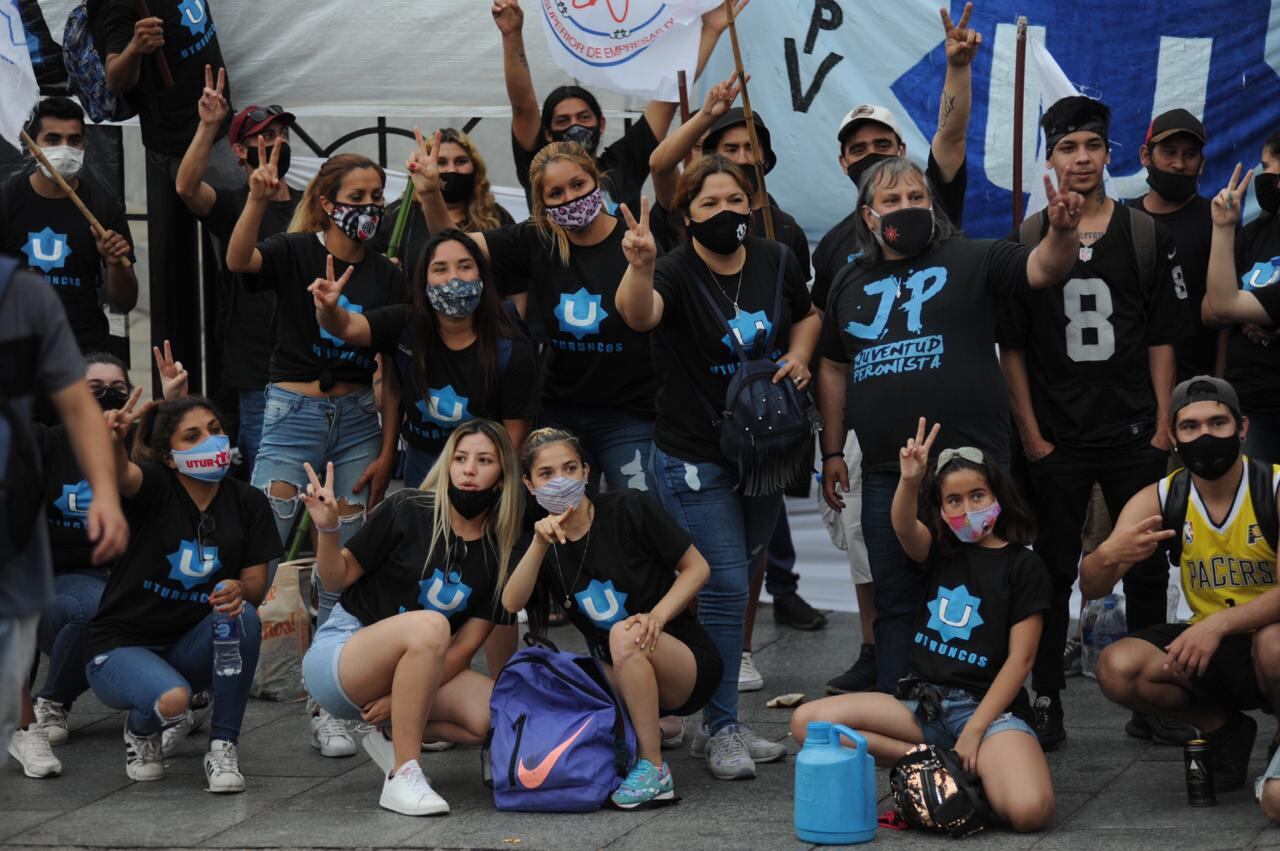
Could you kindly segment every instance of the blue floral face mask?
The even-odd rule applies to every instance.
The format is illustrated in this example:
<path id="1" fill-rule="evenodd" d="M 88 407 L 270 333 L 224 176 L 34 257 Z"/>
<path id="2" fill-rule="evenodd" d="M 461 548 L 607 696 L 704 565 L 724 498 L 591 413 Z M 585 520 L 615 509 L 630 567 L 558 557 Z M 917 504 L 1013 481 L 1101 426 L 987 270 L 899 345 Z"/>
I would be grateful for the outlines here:
<path id="1" fill-rule="evenodd" d="M 441 285 L 427 285 L 426 292 L 429 302 L 433 309 L 452 318 L 461 319 L 468 317 L 476 310 L 480 302 L 484 287 L 483 281 L 479 279 L 465 280 L 455 277 Z"/>

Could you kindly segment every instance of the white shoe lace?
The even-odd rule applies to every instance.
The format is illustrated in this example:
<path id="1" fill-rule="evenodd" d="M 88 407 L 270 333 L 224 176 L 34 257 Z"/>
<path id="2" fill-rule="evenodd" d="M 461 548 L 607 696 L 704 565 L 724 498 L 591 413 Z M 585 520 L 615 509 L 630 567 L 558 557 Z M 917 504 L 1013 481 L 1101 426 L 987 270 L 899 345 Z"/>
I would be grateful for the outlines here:
<path id="1" fill-rule="evenodd" d="M 239 774 L 238 763 L 238 754 L 234 744 L 224 742 L 220 743 L 214 742 L 208 752 L 209 760 L 212 768 L 211 775 L 217 775 L 225 773 Z"/>
<path id="2" fill-rule="evenodd" d="M 41 765 L 59 762 L 54 755 L 48 740 L 47 732 L 41 727 L 34 725 L 24 737 L 25 743 L 24 751 L 27 758 L 26 762 Z"/>
<path id="3" fill-rule="evenodd" d="M 342 721 L 327 713 L 321 712 L 320 721 L 317 728 L 317 736 L 320 741 L 325 744 L 329 743 L 331 739 L 337 738 L 351 741 L 351 735 L 346 726 Z"/>
<path id="4" fill-rule="evenodd" d="M 162 762 L 161 736 L 138 736 L 130 733 L 132 746 L 139 761 L 143 763 L 158 763 Z"/>
<path id="5" fill-rule="evenodd" d="M 723 734 L 719 734 L 710 741 L 709 749 L 714 751 L 716 761 L 723 762 L 740 762 L 750 759 L 749 747 L 740 729 Z"/>
<path id="6" fill-rule="evenodd" d="M 68 711 L 62 704 L 42 698 L 37 700 L 36 715 L 42 726 L 52 726 L 67 727 Z"/>
<path id="7" fill-rule="evenodd" d="M 418 800 L 436 795 L 417 763 L 409 763 L 411 767 L 406 771 L 403 767 L 397 774 L 398 779 L 405 783 L 410 794 Z"/>
<path id="8" fill-rule="evenodd" d="M 752 657 L 750 653 L 744 653 L 741 658 L 739 679 L 755 679 L 761 677 L 754 665 Z"/>

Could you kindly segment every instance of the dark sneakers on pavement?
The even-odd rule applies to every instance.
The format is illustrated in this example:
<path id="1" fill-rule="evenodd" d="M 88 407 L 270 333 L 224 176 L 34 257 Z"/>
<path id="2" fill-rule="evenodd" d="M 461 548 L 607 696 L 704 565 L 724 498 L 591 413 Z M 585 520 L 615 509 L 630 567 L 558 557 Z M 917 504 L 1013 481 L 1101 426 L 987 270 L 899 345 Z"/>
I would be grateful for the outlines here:
<path id="1" fill-rule="evenodd" d="M 828 621 L 825 615 L 815 609 L 796 593 L 790 592 L 773 596 L 773 614 L 775 622 L 784 625 L 789 625 L 798 630 L 807 631 L 812 631 L 820 629 L 826 625 Z"/>
<path id="2" fill-rule="evenodd" d="M 864 643 L 861 647 L 860 654 L 854 664 L 845 672 L 828 681 L 825 690 L 828 695 L 837 695 L 873 690 L 877 684 L 876 649 L 873 643 Z"/>
<path id="3" fill-rule="evenodd" d="M 1130 737 L 1153 740 L 1156 744 L 1175 746 L 1180 746 L 1198 737 L 1195 728 L 1183 721 L 1170 717 L 1134 712 L 1125 726 L 1125 731 Z"/>
<path id="4" fill-rule="evenodd" d="M 1211 733 L 1204 733 L 1203 738 L 1210 743 L 1210 767 L 1213 773 L 1215 790 L 1219 792 L 1231 791 L 1243 787 L 1247 780 L 1249 760 L 1257 733 L 1257 722 L 1244 712 L 1232 711 L 1223 726 Z"/>
<path id="5" fill-rule="evenodd" d="M 1046 692 L 1037 696 L 1033 704 L 1036 733 L 1043 751 L 1048 752 L 1055 750 L 1066 738 L 1063 706 L 1058 692 Z"/>

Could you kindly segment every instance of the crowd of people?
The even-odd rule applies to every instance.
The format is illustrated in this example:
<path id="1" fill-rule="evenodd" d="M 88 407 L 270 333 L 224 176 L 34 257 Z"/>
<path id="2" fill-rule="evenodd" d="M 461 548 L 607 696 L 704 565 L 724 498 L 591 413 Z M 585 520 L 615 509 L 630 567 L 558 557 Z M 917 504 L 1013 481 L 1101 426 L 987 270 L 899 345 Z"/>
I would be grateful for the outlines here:
<path id="1" fill-rule="evenodd" d="M 412 816 L 449 812 L 417 762 L 422 748 L 482 744 L 489 730 L 493 678 L 516 651 L 519 613 L 536 634 L 565 621 L 578 630 L 621 697 L 636 731 L 636 758 L 611 800 L 624 810 L 672 798 L 675 784 L 662 751 L 684 744 L 684 717 L 701 714 L 690 747 L 718 780 L 748 779 L 788 750 L 742 723 L 738 693 L 764 684 L 749 652 L 758 594 L 767 585 L 779 623 L 820 630 L 827 619 L 799 595 L 783 491 L 811 483 L 812 443 L 800 467 L 726 438 L 725 424 L 759 362 L 779 404 L 817 407 L 820 499 L 834 541 L 847 551 L 862 626 L 846 669 L 791 719 L 796 742 L 814 720 L 855 727 L 884 765 L 923 742 L 954 750 L 1012 829 L 1043 830 L 1055 808 L 1046 756 L 1067 739 L 1062 693 L 1080 661 L 1070 602 L 1075 583 L 1091 599 L 1123 586 L 1128 631 L 1096 663 L 1102 692 L 1132 713 L 1125 732 L 1166 745 L 1205 738 L 1218 792 L 1243 787 L 1258 727 L 1249 710 L 1273 713 L 1280 695 L 1280 592 L 1276 577 L 1280 432 L 1276 332 L 1280 295 L 1280 133 L 1262 142 L 1261 164 L 1207 197 L 1198 193 L 1210 133 L 1183 108 L 1155 117 L 1140 152 L 1151 190 L 1123 204 L 1104 191 L 1112 116 L 1100 100 L 1068 96 L 1044 110 L 1048 204 L 1003 240 L 963 235 L 971 66 L 983 37 L 942 11 L 946 61 L 936 132 L 920 163 L 890 109 L 856 104 L 831 132 L 833 160 L 852 182 L 848 215 L 809 250 L 809 238 L 761 182 L 778 160 L 765 119 L 736 106 L 741 78 L 709 85 L 702 108 L 673 130 L 674 104 L 656 101 L 608 146 L 605 117 L 591 91 L 561 85 L 539 105 L 524 53 L 520 0 L 493 0 L 511 106 L 511 152 L 532 212 L 520 223 L 495 201 L 482 151 L 456 127 L 419 135 L 408 162 L 413 204 L 399 230 L 381 165 L 356 153 L 330 156 L 300 194 L 287 185 L 294 116 L 280 106 L 234 108 L 215 33 L 191 48 L 175 0 L 152 0 L 153 18 L 110 0 L 96 23 L 110 89 L 136 103 L 148 156 L 152 221 L 177 201 L 209 231 L 222 269 L 216 293 L 228 418 L 214 400 L 189 393 L 179 352 L 200 345 L 177 326 L 155 354 L 162 398 L 148 401 L 107 346 L 103 304 L 127 312 L 137 300 L 132 238 L 119 201 L 84 171 L 85 113 L 66 97 L 42 99 L 26 128 L 32 140 L 102 224 L 92 229 L 42 163 L 0 187 L 0 266 L 0 738 L 29 778 L 59 775 L 74 702 L 87 691 L 124 713 L 125 773 L 136 782 L 163 779 L 165 755 L 207 722 L 206 789 L 244 791 L 236 747 L 261 642 L 256 612 L 303 517 L 309 519 L 319 605 L 314 638 L 303 660 L 311 741 L 324 757 L 350 757 L 361 744 L 383 771 L 380 806 Z M 214 675 L 214 622 L 239 618 L 242 670 Z M 1280 820 L 1277 737 L 1255 793 L 1269 817 Z M 699 73 L 729 21 L 720 9 L 703 17 Z M 1191 623 L 1169 622 L 1169 562 L 1178 568 Z M 160 50 L 174 71 L 166 88 L 144 58 Z M 1250 184 L 1262 213 L 1240 226 Z M 28 682 L 37 653 L 46 657 L 42 685 Z"/>

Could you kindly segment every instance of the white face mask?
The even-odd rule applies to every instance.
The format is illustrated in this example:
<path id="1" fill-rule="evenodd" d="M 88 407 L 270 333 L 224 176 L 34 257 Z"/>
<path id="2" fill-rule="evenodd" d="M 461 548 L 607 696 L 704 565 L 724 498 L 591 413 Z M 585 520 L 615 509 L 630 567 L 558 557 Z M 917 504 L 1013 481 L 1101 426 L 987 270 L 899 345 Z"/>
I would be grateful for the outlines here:
<path id="1" fill-rule="evenodd" d="M 40 149 L 53 167 L 64 180 L 70 180 L 76 177 L 82 169 L 85 153 L 83 149 L 70 146 L 52 146 Z M 48 179 L 54 179 L 43 163 L 39 163 L 40 170 Z"/>

